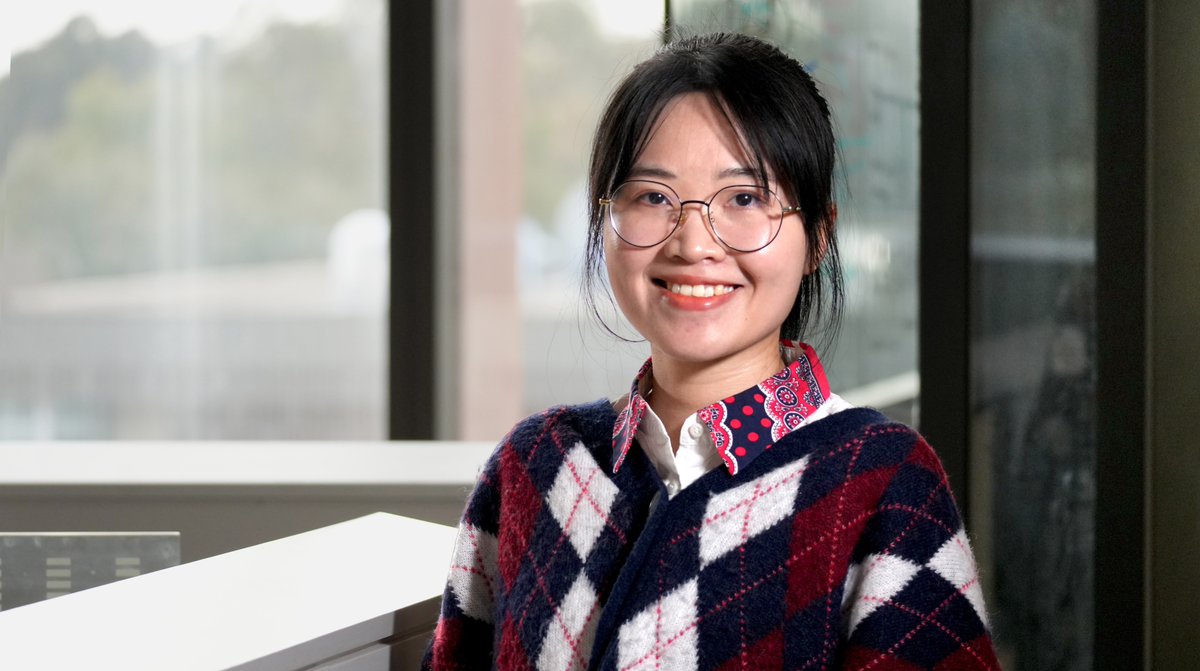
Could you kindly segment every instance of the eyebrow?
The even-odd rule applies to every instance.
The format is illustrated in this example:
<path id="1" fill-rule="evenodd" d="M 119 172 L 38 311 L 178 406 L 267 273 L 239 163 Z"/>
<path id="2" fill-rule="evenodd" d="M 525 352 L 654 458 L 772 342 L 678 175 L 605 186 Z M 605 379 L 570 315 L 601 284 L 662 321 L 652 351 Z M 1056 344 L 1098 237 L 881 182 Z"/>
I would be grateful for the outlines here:
<path id="1" fill-rule="evenodd" d="M 647 178 L 674 179 L 678 176 L 666 169 L 655 166 L 634 166 L 629 173 L 629 178 Z M 757 180 L 759 176 L 756 171 L 744 166 L 738 166 L 720 170 L 716 175 L 716 179 L 725 179 L 733 177 L 749 177 Z"/>

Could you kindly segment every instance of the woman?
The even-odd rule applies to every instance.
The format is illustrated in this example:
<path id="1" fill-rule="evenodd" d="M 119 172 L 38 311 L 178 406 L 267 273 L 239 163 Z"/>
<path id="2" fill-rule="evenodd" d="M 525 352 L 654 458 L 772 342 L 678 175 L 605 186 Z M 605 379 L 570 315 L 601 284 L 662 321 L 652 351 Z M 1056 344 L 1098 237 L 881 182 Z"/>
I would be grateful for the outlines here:
<path id="1" fill-rule="evenodd" d="M 766 43 L 741 35 L 718 34 L 676 41 L 636 68 L 614 92 L 598 126 L 591 159 L 588 288 L 604 266 L 619 308 L 650 345 L 651 355 L 624 398 L 548 410 L 517 425 L 487 463 L 464 514 L 438 627 L 425 664 L 432 669 L 545 669 L 996 668 L 973 559 L 940 463 L 921 436 L 869 409 L 854 408 L 830 391 L 815 351 L 798 341 L 824 317 L 830 333 L 836 328 L 841 288 L 831 195 L 835 148 L 827 105 L 801 65 Z"/>

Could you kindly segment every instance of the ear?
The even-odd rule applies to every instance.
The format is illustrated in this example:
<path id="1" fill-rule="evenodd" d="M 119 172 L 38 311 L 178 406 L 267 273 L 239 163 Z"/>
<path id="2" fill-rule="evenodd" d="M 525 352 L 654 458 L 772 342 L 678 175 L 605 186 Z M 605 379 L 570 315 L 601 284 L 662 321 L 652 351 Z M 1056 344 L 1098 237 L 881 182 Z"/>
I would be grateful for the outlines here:
<path id="1" fill-rule="evenodd" d="M 809 260 L 805 275 L 812 274 L 818 270 L 829 248 L 829 241 L 835 233 L 838 209 L 836 203 L 831 202 L 825 215 L 824 221 L 820 222 L 816 228 L 816 233 L 818 238 L 814 253 Z"/>

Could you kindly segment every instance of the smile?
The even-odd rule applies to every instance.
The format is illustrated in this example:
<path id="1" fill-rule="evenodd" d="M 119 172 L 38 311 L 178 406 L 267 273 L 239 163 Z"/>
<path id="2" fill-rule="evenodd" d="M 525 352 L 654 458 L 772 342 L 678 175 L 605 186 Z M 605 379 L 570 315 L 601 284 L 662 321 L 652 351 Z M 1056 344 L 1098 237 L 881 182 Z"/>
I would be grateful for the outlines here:
<path id="1" fill-rule="evenodd" d="M 734 291 L 735 287 L 727 285 L 710 285 L 700 284 L 696 285 L 678 284 L 673 283 L 668 285 L 668 289 L 671 293 L 684 296 L 703 297 L 707 297 L 720 296 Z"/>

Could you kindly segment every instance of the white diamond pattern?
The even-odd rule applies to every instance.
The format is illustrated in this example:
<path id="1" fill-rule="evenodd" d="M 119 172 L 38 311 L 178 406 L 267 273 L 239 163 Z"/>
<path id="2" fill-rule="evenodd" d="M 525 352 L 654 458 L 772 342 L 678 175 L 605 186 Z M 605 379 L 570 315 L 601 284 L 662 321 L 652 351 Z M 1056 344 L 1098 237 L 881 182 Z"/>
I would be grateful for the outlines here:
<path id="1" fill-rule="evenodd" d="M 493 622 L 494 578 L 497 574 L 497 538 L 463 521 L 457 537 L 448 582 L 462 611 L 470 617 L 489 623 Z"/>
<path id="2" fill-rule="evenodd" d="M 902 590 L 922 566 L 894 555 L 873 554 L 868 556 L 859 564 L 852 565 L 847 575 L 843 601 L 843 611 L 848 610 L 844 616 L 847 623 L 846 636 L 850 635 L 864 619 Z"/>
<path id="3" fill-rule="evenodd" d="M 988 624 L 980 583 L 978 578 L 977 569 L 965 530 L 961 529 L 951 538 L 932 556 L 927 565 L 961 592 L 969 601 L 986 628 Z"/>
<path id="4" fill-rule="evenodd" d="M 619 490 L 581 442 L 570 450 L 559 469 L 546 500 L 547 506 L 580 559 L 584 564 L 609 521 L 608 517 Z M 572 671 L 585 668 L 592 647 L 599 610 L 597 593 L 582 569 L 555 610 L 539 651 L 536 664 L 539 671 Z"/>
<path id="5" fill-rule="evenodd" d="M 698 578 L 693 578 L 658 600 L 622 625 L 618 632 L 618 659 L 617 668 L 621 671 L 686 671 L 698 668 Z"/>
<path id="6" fill-rule="evenodd" d="M 541 671 L 572 671 L 585 669 L 592 644 L 598 619 L 597 596 L 588 578 L 581 572 L 564 598 L 551 622 L 537 659 L 537 668 Z"/>
<path id="7" fill-rule="evenodd" d="M 801 478 L 810 460 L 807 456 L 772 471 L 756 479 L 711 497 L 707 505 L 699 537 L 701 569 L 792 514 Z"/>
<path id="8" fill-rule="evenodd" d="M 598 465 L 582 443 L 577 443 L 567 456 L 559 470 L 547 499 L 548 506 L 553 516 L 562 528 L 582 561 L 586 561 L 588 555 L 608 522 L 608 515 L 618 492 L 617 488 Z"/>

